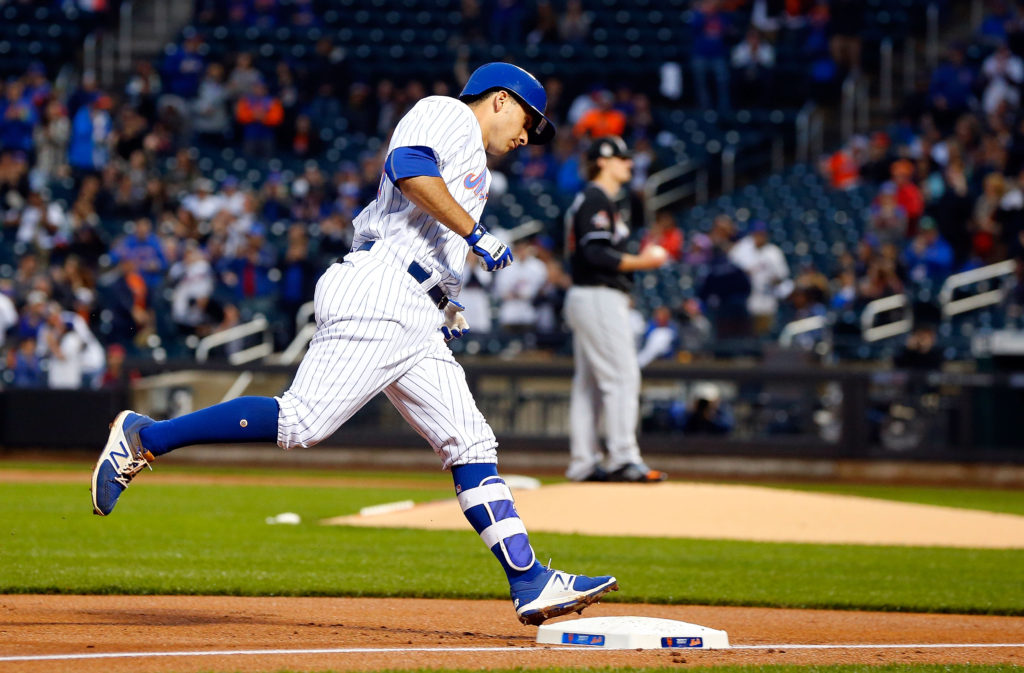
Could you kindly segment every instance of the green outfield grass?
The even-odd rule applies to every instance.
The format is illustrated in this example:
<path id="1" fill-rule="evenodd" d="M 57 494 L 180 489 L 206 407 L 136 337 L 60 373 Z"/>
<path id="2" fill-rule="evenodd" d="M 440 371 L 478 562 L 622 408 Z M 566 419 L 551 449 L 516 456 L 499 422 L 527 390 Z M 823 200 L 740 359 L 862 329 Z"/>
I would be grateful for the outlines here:
<path id="1" fill-rule="evenodd" d="M 451 532 L 319 526 L 320 519 L 354 512 L 367 505 L 405 499 L 424 501 L 452 497 L 446 475 L 402 473 L 399 479 L 426 479 L 413 488 L 297 487 L 163 484 L 140 477 L 110 518 L 91 515 L 88 491 L 89 466 L 77 466 L 82 483 L 6 483 L 0 486 L 0 593 L 88 593 L 397 596 L 507 598 L 507 584 L 490 554 L 469 527 L 463 532 Z M 609 538 L 538 533 L 531 536 L 539 558 L 577 573 L 615 573 L 623 589 L 611 600 L 636 602 L 895 610 L 1024 615 L 1024 550 L 982 550 L 756 543 L 712 540 Z M 1024 493 L 976 491 L 949 498 L 984 509 L 1011 511 L 1024 502 Z M 267 526 L 265 518 L 284 511 L 298 512 L 304 521 L 298 526 Z M 894 500 L 925 496 L 925 491 L 893 489 Z M 318 472 L 318 476 L 343 476 L 334 472 Z M 256 470 L 247 474 L 281 474 Z"/>

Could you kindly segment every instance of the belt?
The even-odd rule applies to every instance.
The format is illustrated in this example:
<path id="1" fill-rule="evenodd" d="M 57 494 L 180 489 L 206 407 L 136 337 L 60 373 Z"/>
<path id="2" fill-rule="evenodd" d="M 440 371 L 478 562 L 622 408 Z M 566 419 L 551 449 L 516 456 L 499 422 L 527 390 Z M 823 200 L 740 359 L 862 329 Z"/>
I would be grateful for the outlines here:
<path id="1" fill-rule="evenodd" d="M 436 285 L 425 291 L 438 309 L 444 309 L 448 303 L 449 300 L 439 285 Z M 430 278 L 431 274 L 414 260 L 407 268 L 407 272 L 421 285 Z M 359 251 L 369 251 L 373 246 L 375 241 L 371 240 L 363 243 L 355 250 Z"/>

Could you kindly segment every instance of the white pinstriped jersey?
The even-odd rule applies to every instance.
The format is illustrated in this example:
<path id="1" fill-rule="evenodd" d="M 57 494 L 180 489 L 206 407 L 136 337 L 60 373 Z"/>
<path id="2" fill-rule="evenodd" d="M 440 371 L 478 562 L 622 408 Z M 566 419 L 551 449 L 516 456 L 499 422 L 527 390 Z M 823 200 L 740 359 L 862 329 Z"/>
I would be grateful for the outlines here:
<path id="1" fill-rule="evenodd" d="M 455 200 L 479 223 L 487 199 L 490 179 L 480 125 L 471 109 L 459 100 L 443 96 L 430 96 L 419 101 L 398 123 L 388 148 L 388 158 L 397 147 L 425 146 L 433 150 L 441 176 Z M 439 273 L 441 286 L 449 296 L 457 296 L 461 288 L 468 247 L 464 239 L 410 202 L 383 172 L 377 196 L 354 220 L 354 249 L 367 240 L 381 241 L 402 269 L 414 260 L 429 271 Z"/>

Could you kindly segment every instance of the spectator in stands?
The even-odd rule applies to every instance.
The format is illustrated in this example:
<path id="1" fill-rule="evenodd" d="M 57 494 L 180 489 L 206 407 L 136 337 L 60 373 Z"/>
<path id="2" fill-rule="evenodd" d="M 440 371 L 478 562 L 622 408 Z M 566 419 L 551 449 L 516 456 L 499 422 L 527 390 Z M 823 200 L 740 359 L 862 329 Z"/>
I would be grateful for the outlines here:
<path id="1" fill-rule="evenodd" d="M 163 282 L 164 274 L 167 269 L 167 263 L 160 240 L 153 231 L 152 222 L 147 218 L 140 218 L 133 223 L 134 232 L 125 237 L 116 248 L 118 256 L 132 259 L 134 268 L 143 278 L 150 294 L 155 293 Z"/>
<path id="2" fill-rule="evenodd" d="M 556 351 L 567 342 L 568 335 L 563 320 L 566 295 L 572 284 L 571 276 L 567 271 L 554 239 L 547 235 L 538 235 L 535 239 L 536 243 L 535 248 L 537 256 L 544 264 L 547 270 L 545 282 L 542 286 L 534 302 L 537 313 L 537 347 Z"/>
<path id="3" fill-rule="evenodd" d="M 68 159 L 69 164 L 80 180 L 86 174 L 100 172 L 109 162 L 109 147 L 113 126 L 109 112 L 113 105 L 112 99 L 105 95 L 99 95 L 93 101 L 79 109 L 72 122 Z"/>
<path id="4" fill-rule="evenodd" d="M 751 291 L 751 283 L 747 274 L 731 260 L 729 252 L 732 247 L 732 222 L 727 217 L 723 219 L 716 218 L 709 236 L 712 244 L 711 258 L 700 270 L 701 276 L 698 295 L 714 327 L 715 339 L 732 339 L 750 336 L 751 332 L 750 319 L 747 304 Z"/>
<path id="5" fill-rule="evenodd" d="M 528 185 L 532 183 L 539 183 L 543 185 L 554 182 L 557 176 L 558 165 L 554 156 L 546 151 L 545 145 L 528 145 L 526 155 L 520 159 L 521 169 L 520 177 L 524 185 Z"/>
<path id="6" fill-rule="evenodd" d="M 828 4 L 823 0 L 814 2 L 787 3 L 786 29 L 780 39 L 794 44 L 807 72 L 806 84 L 801 86 L 799 82 L 780 81 L 780 87 L 798 100 L 810 100 L 818 103 L 829 104 L 834 100 L 838 91 L 839 69 L 832 56 L 830 45 L 831 24 Z"/>
<path id="7" fill-rule="evenodd" d="M 255 67 L 253 55 L 248 52 L 242 52 L 237 55 L 234 66 L 228 78 L 227 85 L 227 94 L 229 102 L 234 103 L 253 90 L 258 83 L 263 81 L 263 77 Z"/>
<path id="8" fill-rule="evenodd" d="M 277 285 L 271 278 L 270 270 L 275 266 L 275 253 L 267 244 L 262 226 L 254 226 L 248 233 L 246 244 L 236 258 L 227 260 L 226 271 L 222 276 L 224 283 L 232 290 L 237 301 L 257 299 L 273 301 Z"/>
<path id="9" fill-rule="evenodd" d="M 353 131 L 359 131 L 365 133 L 365 124 L 356 123 L 357 110 L 350 110 L 344 113 L 340 101 L 336 95 L 334 87 L 331 83 L 325 82 L 315 89 L 315 94 L 305 108 L 305 112 L 309 117 L 314 128 L 319 130 L 332 127 L 337 120 L 346 119 L 349 128 Z M 367 92 L 366 87 L 362 85 L 362 92 Z"/>
<path id="10" fill-rule="evenodd" d="M 65 247 L 69 244 L 70 231 L 65 213 L 58 203 L 50 202 L 45 194 L 39 190 L 33 190 L 29 195 L 27 204 L 21 212 L 20 220 L 16 236 L 16 240 L 41 251 L 49 251 L 57 245 Z"/>
<path id="11" fill-rule="evenodd" d="M 32 290 L 27 293 L 25 304 L 21 312 L 15 333 L 18 338 L 35 340 L 41 328 L 47 320 L 47 308 L 50 297 L 46 291 L 39 289 L 35 289 L 37 279 L 33 277 Z"/>
<path id="12" fill-rule="evenodd" d="M 672 359 L 678 350 L 680 338 L 678 326 L 673 319 L 671 310 L 665 306 L 659 306 L 654 308 L 651 319 L 646 326 L 641 348 L 638 353 L 638 363 L 641 369 L 658 359 Z"/>
<path id="13" fill-rule="evenodd" d="M 769 241 L 768 227 L 764 221 L 758 220 L 752 223 L 749 234 L 739 241 L 729 252 L 730 259 L 749 276 L 751 289 L 747 305 L 749 313 L 753 319 L 753 328 L 755 335 L 765 336 L 771 333 L 774 327 L 779 307 L 779 301 L 787 298 L 793 288 L 790 271 L 784 255 L 779 247 Z"/>
<path id="14" fill-rule="evenodd" d="M 37 347 L 35 338 L 31 337 L 21 338 L 17 345 L 16 349 L 12 349 L 8 352 L 6 362 L 8 370 L 12 373 L 11 386 L 15 388 L 36 388 L 44 386 L 45 376 L 42 370 L 41 361 L 36 352 Z"/>
<path id="15" fill-rule="evenodd" d="M 687 264 L 693 266 L 698 267 L 709 262 L 712 256 L 713 244 L 710 237 L 706 234 L 702 232 L 697 232 L 689 237 L 688 242 L 685 246 L 682 261 Z"/>
<path id="16" fill-rule="evenodd" d="M 208 304 L 214 291 L 215 280 L 213 271 L 202 250 L 196 241 L 188 240 L 184 246 L 183 258 L 172 266 L 167 274 L 167 278 L 172 287 L 171 306 L 171 318 L 184 334 L 193 334 L 203 324 L 209 320 Z"/>
<path id="17" fill-rule="evenodd" d="M 982 108 L 987 115 L 1003 114 L 1015 111 L 1019 108 L 1021 96 L 1020 90 L 1024 80 L 1024 61 L 1012 53 L 1004 42 L 983 62 L 981 68 Z"/>
<path id="18" fill-rule="evenodd" d="M 866 144 L 861 136 L 854 136 L 848 143 L 832 154 L 822 159 L 819 165 L 819 171 L 829 182 L 832 188 L 842 190 L 852 189 L 860 184 L 860 167 Z"/>
<path id="19" fill-rule="evenodd" d="M 193 127 L 199 141 L 217 147 L 224 147 L 230 139 L 231 124 L 228 109 L 228 91 L 224 81 L 224 68 L 222 64 L 214 62 L 209 65 L 199 86 L 197 97 L 192 103 Z"/>
<path id="20" fill-rule="evenodd" d="M 558 44 L 559 36 L 557 15 L 549 0 L 537 0 L 526 36 L 526 42 L 531 45 L 544 44 Z"/>
<path id="21" fill-rule="evenodd" d="M 291 140 L 291 151 L 297 158 L 309 158 L 318 156 L 322 151 L 322 144 L 318 131 L 313 125 L 311 118 L 305 114 L 299 114 L 296 118 Z"/>
<path id="22" fill-rule="evenodd" d="M 731 110 L 730 95 L 730 84 L 728 58 L 729 54 L 728 37 L 731 30 L 731 16 L 720 8 L 720 0 L 697 0 L 692 13 L 692 29 L 695 37 L 693 45 L 691 58 L 698 105 L 704 109 L 717 109 L 721 114 L 726 114 Z M 708 88 L 708 78 L 709 74 L 714 78 L 717 98 L 717 106 L 713 104 Z"/>
<path id="23" fill-rule="evenodd" d="M 683 253 L 685 239 L 682 231 L 679 227 L 671 211 L 662 208 L 656 215 L 654 220 L 642 238 L 641 247 L 651 244 L 657 244 L 664 248 L 669 254 L 673 261 L 681 261 Z"/>
<path id="24" fill-rule="evenodd" d="M 95 72 L 91 70 L 86 70 L 82 75 L 80 86 L 67 98 L 67 108 L 69 117 L 73 119 L 79 109 L 93 101 L 101 92 L 99 91 L 97 78 Z"/>
<path id="25" fill-rule="evenodd" d="M 1003 45 L 1014 29 L 1016 19 L 1014 10 L 1006 0 L 990 0 L 986 4 L 989 8 L 978 28 L 978 36 L 983 43 L 993 45 Z"/>
<path id="26" fill-rule="evenodd" d="M 853 269 L 842 269 L 834 282 L 834 289 L 829 308 L 835 311 L 841 311 L 855 307 L 857 297 L 857 284 L 856 275 Z"/>
<path id="27" fill-rule="evenodd" d="M 113 257 L 117 265 L 116 276 L 108 291 L 111 302 L 108 308 L 112 311 L 110 341 L 127 346 L 147 334 L 152 322 L 152 316 L 149 309 L 149 299 L 145 281 L 135 268 L 134 260 L 128 256 L 120 256 L 115 253 Z"/>
<path id="28" fill-rule="evenodd" d="M 471 333 L 478 336 L 491 334 L 493 327 L 491 285 L 498 274 L 488 273 L 479 261 L 479 257 L 470 251 L 467 255 L 465 271 L 465 280 L 459 300 L 465 307 L 464 315 L 471 326 Z"/>
<path id="29" fill-rule="evenodd" d="M 840 68 L 842 77 L 846 73 L 858 74 L 860 72 L 862 35 L 866 8 L 864 0 L 829 0 L 829 15 L 831 36 L 829 46 L 833 60 Z"/>
<path id="30" fill-rule="evenodd" d="M 1005 252 L 1002 245 L 1003 241 L 1000 212 L 1000 206 L 1007 189 L 1005 177 L 996 171 L 985 176 L 983 183 L 983 190 L 974 203 L 974 208 L 970 223 L 970 230 L 972 245 L 972 254 L 985 263 L 991 263 L 1000 260 Z"/>
<path id="31" fill-rule="evenodd" d="M 683 411 L 680 426 L 684 434 L 693 435 L 702 434 L 721 435 L 729 433 L 736 423 L 728 407 L 722 403 L 720 390 L 714 383 L 699 383 L 694 386 L 689 405 Z"/>
<path id="32" fill-rule="evenodd" d="M 4 98 L 0 103 L 0 146 L 8 150 L 14 150 L 29 153 L 33 150 L 33 132 L 38 120 L 38 113 L 30 98 L 26 95 L 23 83 L 18 79 L 12 79 L 7 82 Z"/>
<path id="33" fill-rule="evenodd" d="M 875 258 L 868 266 L 864 276 L 860 281 L 858 289 L 859 299 L 858 303 L 862 306 L 871 301 L 904 292 L 904 285 L 897 272 L 893 262 L 885 259 Z"/>
<path id="34" fill-rule="evenodd" d="M 582 0 L 567 0 L 565 13 L 559 19 L 558 25 L 559 35 L 563 41 L 571 45 L 581 45 L 586 43 L 590 36 L 592 19 L 590 13 L 584 10 Z"/>
<path id="35" fill-rule="evenodd" d="M 491 6 L 489 25 L 490 40 L 492 44 L 515 45 L 520 44 L 524 36 L 523 26 L 526 16 L 526 9 L 524 0 L 496 0 L 486 4 Z"/>
<path id="36" fill-rule="evenodd" d="M 269 94 L 266 84 L 260 79 L 248 93 L 242 96 L 237 102 L 235 113 L 236 119 L 243 129 L 244 150 L 249 156 L 260 158 L 269 158 L 275 153 L 275 130 L 284 120 L 284 110 L 280 100 Z"/>
<path id="37" fill-rule="evenodd" d="M 183 208 L 190 213 L 200 222 L 209 222 L 225 205 L 222 197 L 214 193 L 214 182 L 206 178 L 198 178 L 194 184 L 194 193 L 186 195 L 182 202 Z"/>
<path id="38" fill-rule="evenodd" d="M 140 115 L 150 123 L 156 121 L 158 100 L 162 92 L 162 81 L 151 61 L 141 60 L 136 63 L 135 72 L 126 86 L 125 91 L 131 106 Z"/>
<path id="39" fill-rule="evenodd" d="M 734 47 L 731 52 L 732 82 L 738 103 L 742 108 L 763 107 L 772 100 L 773 88 L 773 77 L 775 65 L 775 53 L 772 45 L 762 40 L 760 32 L 755 27 L 749 27 L 745 39 Z"/>
<path id="40" fill-rule="evenodd" d="M 893 367 L 899 369 L 914 369 L 934 371 L 941 370 L 945 358 L 937 342 L 937 334 L 935 325 L 931 323 L 916 324 L 906 341 L 903 348 L 893 359 Z"/>
<path id="41" fill-rule="evenodd" d="M 534 243 L 527 238 L 521 238 L 513 243 L 513 257 L 517 263 L 503 270 L 513 272 L 508 274 L 502 273 L 495 275 L 491 290 L 497 301 L 499 326 L 505 334 L 525 335 L 535 333 L 537 322 L 537 312 L 535 304 L 541 290 L 547 281 L 547 265 L 537 257 Z M 512 271 L 515 266 L 520 266 L 518 270 Z"/>
<path id="42" fill-rule="evenodd" d="M 110 344 L 106 350 L 106 367 L 100 382 L 100 388 L 120 388 L 141 378 L 141 374 L 136 370 L 125 371 L 126 350 L 121 344 Z"/>
<path id="43" fill-rule="evenodd" d="M 47 386 L 52 389 L 77 389 L 82 387 L 86 344 L 80 335 L 65 318 L 58 304 L 53 304 L 48 309 L 46 324 L 40 330 L 37 347 L 39 356 L 47 361 Z"/>
<path id="44" fill-rule="evenodd" d="M 904 262 L 907 268 L 911 279 L 919 283 L 924 280 L 929 280 L 936 287 L 940 286 L 947 276 L 952 272 L 954 259 L 952 248 L 939 234 L 935 220 L 930 217 L 926 216 L 921 218 L 917 233 L 904 250 Z"/>
<path id="45" fill-rule="evenodd" d="M 13 287 L 9 285 L 0 286 L 0 350 L 2 350 L 6 340 L 8 332 L 13 330 L 18 322 L 18 312 L 14 302 L 8 294 L 13 292 Z"/>
<path id="46" fill-rule="evenodd" d="M 967 225 L 974 213 L 974 201 L 963 162 L 960 158 L 950 159 L 949 165 L 942 171 L 942 192 L 929 211 L 934 215 L 940 233 L 952 246 L 957 267 L 961 266 L 972 253 L 972 244 L 970 231 Z"/>
<path id="47" fill-rule="evenodd" d="M 33 130 L 33 143 L 36 155 L 35 165 L 33 171 L 33 181 L 39 184 L 67 176 L 68 172 L 67 156 L 71 127 L 65 108 L 59 100 L 54 99 L 45 104 L 41 122 Z"/>
<path id="48" fill-rule="evenodd" d="M 892 180 L 896 189 L 896 200 L 906 214 L 909 233 L 913 233 L 916 229 L 917 222 L 924 211 L 924 197 L 920 188 L 914 181 L 915 167 L 909 160 L 902 159 L 893 163 L 891 169 Z"/>
<path id="49" fill-rule="evenodd" d="M 554 153 L 554 157 L 557 164 L 556 177 L 556 183 L 557 191 L 562 194 L 575 194 L 583 187 L 584 183 L 582 172 L 582 157 L 575 139 L 572 134 L 556 134 Z"/>
<path id="50" fill-rule="evenodd" d="M 960 115 L 967 111 L 973 97 L 974 73 L 966 62 L 963 45 L 955 44 L 950 47 L 944 60 L 933 72 L 929 90 L 930 108 L 940 129 L 950 129 Z"/>
<path id="51" fill-rule="evenodd" d="M 878 195 L 872 204 L 869 217 L 869 231 L 875 235 L 880 242 L 901 242 L 905 239 L 908 229 L 908 219 L 906 211 L 897 201 L 898 188 L 894 182 L 890 181 L 885 183 L 880 187 Z"/>
<path id="52" fill-rule="evenodd" d="M 870 184 L 880 184 L 891 180 L 891 166 L 893 159 L 890 153 L 891 147 L 891 140 L 887 133 L 879 131 L 872 134 L 869 141 L 866 158 L 859 172 L 861 177 Z"/>
<path id="53" fill-rule="evenodd" d="M 602 90 L 595 97 L 597 104 L 586 112 L 573 127 L 573 132 L 578 138 L 587 137 L 594 139 L 609 136 L 622 136 L 625 132 L 627 117 L 623 112 L 614 107 L 615 98 L 611 91 Z"/>
<path id="54" fill-rule="evenodd" d="M 198 92 L 201 77 L 206 69 L 205 59 L 200 52 L 200 48 L 203 42 L 201 35 L 190 27 L 185 29 L 185 37 L 180 46 L 174 45 L 170 47 L 164 59 L 161 70 L 166 93 L 187 100 L 195 98 Z"/>
<path id="55" fill-rule="evenodd" d="M 287 245 L 280 266 L 281 274 L 279 305 L 285 317 L 285 332 L 289 342 L 295 337 L 295 317 L 299 308 L 311 298 L 321 270 L 312 260 L 310 254 L 310 243 L 304 224 L 294 224 L 288 229 Z"/>

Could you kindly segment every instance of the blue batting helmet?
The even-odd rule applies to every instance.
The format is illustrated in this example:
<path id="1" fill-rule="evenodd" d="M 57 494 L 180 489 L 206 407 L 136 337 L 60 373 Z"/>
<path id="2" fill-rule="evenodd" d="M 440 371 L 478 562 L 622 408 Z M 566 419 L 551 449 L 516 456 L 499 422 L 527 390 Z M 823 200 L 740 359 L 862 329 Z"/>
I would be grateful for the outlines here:
<path id="1" fill-rule="evenodd" d="M 534 122 L 528 133 L 528 142 L 532 144 L 547 144 L 555 134 L 555 127 L 545 115 L 547 100 L 546 92 L 538 80 L 525 70 L 511 64 L 500 62 L 492 62 L 479 67 L 473 72 L 459 96 L 460 100 L 496 89 L 508 90 L 530 112 Z"/>

